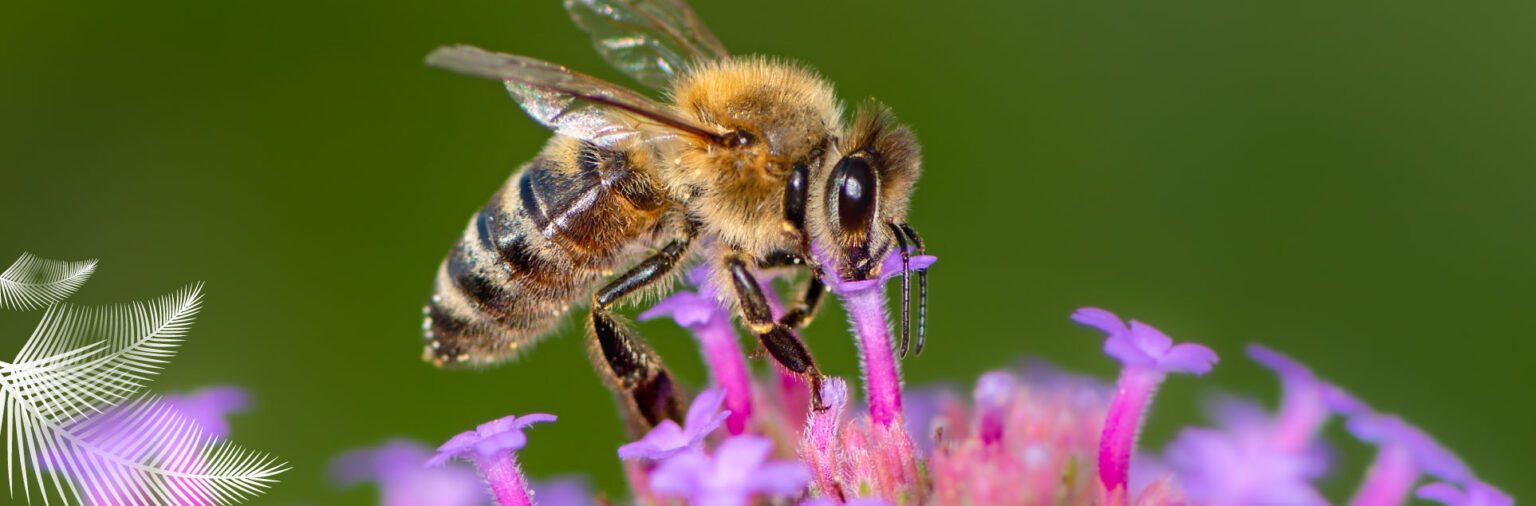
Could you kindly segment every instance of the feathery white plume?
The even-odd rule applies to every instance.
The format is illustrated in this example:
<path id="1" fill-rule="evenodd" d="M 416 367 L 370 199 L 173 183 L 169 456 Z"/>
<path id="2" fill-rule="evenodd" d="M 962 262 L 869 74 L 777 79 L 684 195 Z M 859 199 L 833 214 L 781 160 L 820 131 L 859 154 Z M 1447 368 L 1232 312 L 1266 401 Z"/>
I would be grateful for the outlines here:
<path id="1" fill-rule="evenodd" d="M 95 270 L 97 260 L 67 261 L 45 259 L 24 252 L 20 258 L 0 275 L 0 309 L 33 310 L 56 304 L 73 294 L 89 277 Z"/>
<path id="2" fill-rule="evenodd" d="M 4 439 L 7 481 L 13 498 L 19 481 L 22 495 L 30 501 L 35 491 L 47 505 L 54 496 L 68 503 L 111 504 L 231 504 L 259 494 L 276 481 L 275 476 L 288 468 L 272 456 L 213 440 L 169 403 L 138 395 L 175 353 L 201 305 L 201 284 L 195 284 L 148 302 L 96 307 L 50 304 L 40 323 L 12 362 L 0 362 L 0 439 Z M 67 291 L 71 292 L 85 280 L 82 274 Z M 93 263 L 74 271 L 89 274 Z"/>

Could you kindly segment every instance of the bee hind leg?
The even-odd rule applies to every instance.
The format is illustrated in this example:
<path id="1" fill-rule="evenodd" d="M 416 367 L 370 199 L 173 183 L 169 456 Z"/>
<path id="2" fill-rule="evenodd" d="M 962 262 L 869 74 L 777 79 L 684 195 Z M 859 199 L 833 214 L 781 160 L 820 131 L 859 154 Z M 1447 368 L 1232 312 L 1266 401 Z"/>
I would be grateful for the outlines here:
<path id="1" fill-rule="evenodd" d="M 612 281 L 594 294 L 588 329 L 590 354 L 594 365 L 615 392 L 633 430 L 642 433 L 664 420 L 683 421 L 684 405 L 679 387 L 659 357 L 630 326 L 619 320 L 608 308 L 624 297 L 667 276 L 683 257 L 691 238 L 673 240 L 661 250 Z"/>
<path id="2" fill-rule="evenodd" d="M 739 253 L 732 253 L 726 257 L 725 262 L 738 303 L 740 316 L 747 327 L 755 333 L 771 356 L 783 366 L 793 372 L 808 377 L 812 394 L 813 409 L 820 411 L 826 409 L 821 396 L 821 385 L 823 377 L 804 343 L 792 333 L 788 325 L 775 320 L 762 288 Z"/>

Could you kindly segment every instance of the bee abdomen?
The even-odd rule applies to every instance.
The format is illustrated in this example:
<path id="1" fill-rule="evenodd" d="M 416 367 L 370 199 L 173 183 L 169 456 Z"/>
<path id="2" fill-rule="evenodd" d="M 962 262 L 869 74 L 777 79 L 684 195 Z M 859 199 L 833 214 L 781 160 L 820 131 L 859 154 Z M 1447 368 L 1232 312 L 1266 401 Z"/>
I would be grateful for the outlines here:
<path id="1" fill-rule="evenodd" d="M 439 365 L 466 363 L 481 364 L 503 360 L 553 330 L 572 306 L 585 304 L 592 291 L 626 256 L 625 251 L 642 233 L 655 227 L 664 194 L 642 175 L 634 175 L 635 167 L 616 166 L 627 161 L 623 153 L 557 139 L 546 152 L 515 174 L 469 222 L 464 233 L 439 269 L 432 300 L 426 309 L 427 359 Z M 599 159 L 609 164 L 589 163 Z"/>

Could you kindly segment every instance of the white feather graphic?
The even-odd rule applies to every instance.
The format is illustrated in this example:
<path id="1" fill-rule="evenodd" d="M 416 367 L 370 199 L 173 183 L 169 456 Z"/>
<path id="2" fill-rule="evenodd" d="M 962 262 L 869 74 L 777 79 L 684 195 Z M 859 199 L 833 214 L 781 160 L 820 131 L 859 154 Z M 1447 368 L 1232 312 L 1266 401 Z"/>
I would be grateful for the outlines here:
<path id="1" fill-rule="evenodd" d="M 14 498 L 19 480 L 21 495 L 30 500 L 35 492 L 48 504 L 52 495 L 80 504 L 232 504 L 264 491 L 287 466 L 273 457 L 205 437 L 202 430 L 164 401 L 136 397 L 175 353 L 201 305 L 201 285 L 193 285 L 149 302 L 100 307 L 52 305 L 13 362 L 0 362 L 0 435 L 4 438 L 8 485 Z"/>
<path id="2" fill-rule="evenodd" d="M 0 275 L 0 309 L 33 310 L 56 304 L 73 294 L 89 277 L 95 270 L 97 260 L 65 261 L 45 259 L 24 252 L 20 258 Z"/>

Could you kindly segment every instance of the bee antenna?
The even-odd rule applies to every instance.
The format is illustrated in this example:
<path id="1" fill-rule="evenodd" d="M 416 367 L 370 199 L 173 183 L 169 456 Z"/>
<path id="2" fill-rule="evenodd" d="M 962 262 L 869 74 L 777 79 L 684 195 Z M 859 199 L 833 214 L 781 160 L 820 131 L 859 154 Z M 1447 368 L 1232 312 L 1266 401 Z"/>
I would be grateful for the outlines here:
<path id="1" fill-rule="evenodd" d="M 919 302 L 917 339 L 915 351 L 917 355 L 921 354 L 925 344 L 926 333 L 927 294 L 928 290 L 927 269 L 918 271 L 919 291 Z M 912 242 L 918 255 L 925 255 L 925 247 L 919 234 L 909 224 L 901 224 L 900 228 Z"/>
<path id="2" fill-rule="evenodd" d="M 892 231 L 897 242 L 902 261 L 902 274 L 903 278 L 902 289 L 902 311 L 901 326 L 900 357 L 905 358 L 908 353 L 910 337 L 910 291 L 911 285 L 910 254 L 905 234 L 901 227 L 893 223 L 887 223 Z M 919 351 L 921 348 L 921 337 L 919 343 Z"/>

